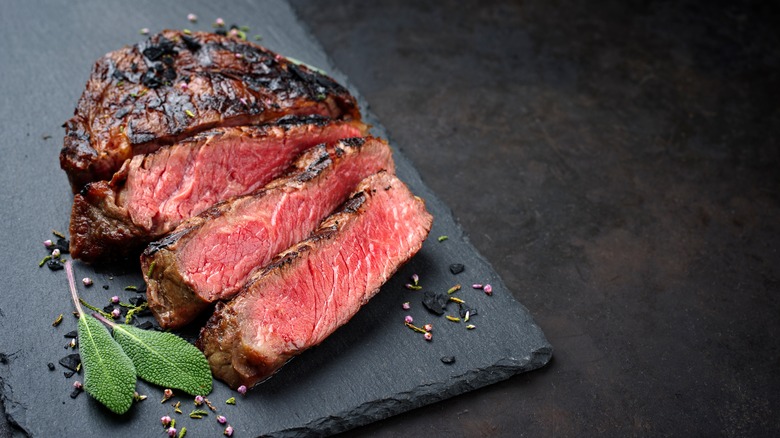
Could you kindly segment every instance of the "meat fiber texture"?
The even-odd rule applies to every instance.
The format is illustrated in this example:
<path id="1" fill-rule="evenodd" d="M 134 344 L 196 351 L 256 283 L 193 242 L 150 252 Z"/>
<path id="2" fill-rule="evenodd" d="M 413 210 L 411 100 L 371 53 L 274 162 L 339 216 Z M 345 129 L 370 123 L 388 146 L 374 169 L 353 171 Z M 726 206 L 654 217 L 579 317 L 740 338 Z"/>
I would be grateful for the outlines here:
<path id="1" fill-rule="evenodd" d="M 328 146 L 321 145 L 308 151 L 297 160 L 289 174 L 272 182 L 258 193 L 226 201 L 181 224 L 168 237 L 150 244 L 141 257 L 142 270 L 147 284 L 147 296 L 151 310 L 162 328 L 179 328 L 190 322 L 213 301 L 231 299 L 252 274 L 267 265 L 275 255 L 307 237 L 322 220 L 346 200 L 361 180 L 382 170 L 392 173 L 394 169 L 390 147 L 382 140 L 369 137 L 347 139 Z"/>
<path id="2" fill-rule="evenodd" d="M 74 194 L 90 181 L 108 180 L 131 156 L 148 153 L 214 127 L 245 125 L 270 122 L 286 115 L 304 115 L 319 114 L 327 117 L 360 120 L 359 111 L 355 100 L 346 89 L 321 72 L 289 60 L 258 45 L 234 37 L 202 32 L 185 33 L 174 30 L 167 30 L 150 37 L 145 41 L 107 54 L 96 62 L 72 118 L 65 123 L 66 133 L 60 157 L 61 168 L 68 174 Z"/>
<path id="3" fill-rule="evenodd" d="M 234 388 L 240 385 L 251 386 L 269 377 L 293 357 L 318 344 L 357 313 L 361 306 L 376 294 L 383 283 L 420 249 L 432 225 L 432 218 L 421 199 L 414 196 L 402 182 L 389 173 L 381 172 L 362 182 L 341 211 L 329 216 L 311 236 L 277 256 L 269 266 L 252 277 L 246 287 L 232 300 L 218 308 L 201 331 L 197 344 L 208 358 L 214 376 Z"/>
<path id="4" fill-rule="evenodd" d="M 70 224 L 71 246 L 70 250 L 73 257 L 92 263 L 105 263 L 139 255 L 148 243 L 165 235 L 185 220 L 200 213 L 220 201 L 254 192 L 285 172 L 296 157 L 304 151 L 321 143 L 331 143 L 341 139 L 364 135 L 367 127 L 360 122 L 330 121 L 319 116 L 309 116 L 304 118 L 286 117 L 271 125 L 221 128 L 205 132 L 147 155 L 138 155 L 127 161 L 111 180 L 89 183 L 74 199 Z"/>

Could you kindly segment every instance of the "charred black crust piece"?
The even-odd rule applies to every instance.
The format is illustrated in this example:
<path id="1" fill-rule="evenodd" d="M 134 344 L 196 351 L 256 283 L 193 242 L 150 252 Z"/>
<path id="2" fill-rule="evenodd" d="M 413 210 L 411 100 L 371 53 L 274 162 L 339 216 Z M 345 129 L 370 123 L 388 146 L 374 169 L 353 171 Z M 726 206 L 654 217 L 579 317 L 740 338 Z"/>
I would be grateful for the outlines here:
<path id="1" fill-rule="evenodd" d="M 176 243 L 182 235 L 186 234 L 190 230 L 184 229 L 179 231 L 172 233 L 168 235 L 162 239 L 155 241 L 151 242 L 143 252 L 144 256 L 152 256 L 160 250 L 164 249 Z"/>

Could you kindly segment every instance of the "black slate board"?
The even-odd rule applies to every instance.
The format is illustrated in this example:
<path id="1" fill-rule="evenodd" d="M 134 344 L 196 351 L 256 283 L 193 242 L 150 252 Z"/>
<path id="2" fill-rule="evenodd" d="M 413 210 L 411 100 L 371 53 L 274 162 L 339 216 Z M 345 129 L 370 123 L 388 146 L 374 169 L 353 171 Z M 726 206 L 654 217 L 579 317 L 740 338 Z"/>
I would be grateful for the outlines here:
<path id="1" fill-rule="evenodd" d="M 190 28 L 204 31 L 217 16 L 252 28 L 249 35 L 262 34 L 262 45 L 322 68 L 343 82 L 347 82 L 329 63 L 320 46 L 304 31 L 285 2 L 233 2 L 227 8 L 204 1 L 189 3 L 92 1 L 77 2 L 17 2 L 4 8 L 0 21 L 2 71 L 0 119 L 3 135 L 0 163 L 0 247 L 3 288 L 0 298 L 0 351 L 6 359 L 0 363 L 1 393 L 9 421 L 33 436 L 63 435 L 162 436 L 159 416 L 169 414 L 188 429 L 188 436 L 215 436 L 223 429 L 214 419 L 192 420 L 185 415 L 192 409 L 191 398 L 181 397 L 184 415 L 177 416 L 169 404 L 160 404 L 162 389 L 139 382 L 138 391 L 150 397 L 119 418 L 84 394 L 74 400 L 69 397 L 76 376 L 66 379 L 61 366 L 50 372 L 46 365 L 69 353 L 63 334 L 75 328 L 64 272 L 38 268 L 37 263 L 46 253 L 41 242 L 51 236 L 51 229 L 66 231 L 71 197 L 64 173 L 59 170 L 57 159 L 63 131 L 60 125 L 70 116 L 95 59 L 109 51 L 142 39 L 137 29 Z M 335 433 L 487 385 L 544 365 L 553 351 L 525 308 L 514 300 L 494 271 L 470 244 L 448 210 L 422 182 L 410 163 L 396 150 L 397 174 L 425 201 L 436 220 L 431 235 L 419 255 L 406 265 L 358 315 L 321 345 L 292 361 L 276 376 L 229 407 L 223 402 L 234 394 L 219 382 L 209 397 L 241 436 L 273 435 L 288 436 Z M 478 327 L 473 330 L 427 313 L 419 302 L 423 293 L 403 288 L 413 273 L 419 273 L 424 290 L 444 291 L 457 282 L 465 287 L 456 294 L 480 311 L 470 322 Z M 80 292 L 88 302 L 104 304 L 114 293 L 126 300 L 135 293 L 122 290 L 124 286 L 141 284 L 140 274 L 102 271 L 76 263 L 76 277 L 92 276 L 96 285 Z M 404 315 L 411 314 L 418 323 L 432 322 L 435 326 L 433 343 L 403 326 Z M 492 284 L 492 297 L 469 287 L 475 282 Z M 467 270 L 455 276 L 447 270 L 451 263 L 463 263 Z M 200 23 L 188 23 L 185 16 L 192 11 L 200 17 Z M 50 323 L 61 313 L 66 317 L 56 329 Z M 456 362 L 447 366 L 439 358 L 454 355 Z M 371 120 L 378 135 L 386 135 L 375 120 Z M 400 305 L 409 300 L 413 308 L 407 312 Z M 437 242 L 439 235 L 449 235 L 449 240 Z"/>

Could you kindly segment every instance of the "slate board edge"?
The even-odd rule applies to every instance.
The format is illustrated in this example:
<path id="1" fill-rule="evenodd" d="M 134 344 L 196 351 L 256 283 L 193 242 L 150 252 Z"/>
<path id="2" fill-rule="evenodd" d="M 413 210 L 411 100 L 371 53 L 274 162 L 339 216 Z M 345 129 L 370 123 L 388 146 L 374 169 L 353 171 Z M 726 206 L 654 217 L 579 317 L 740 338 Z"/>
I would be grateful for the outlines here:
<path id="1" fill-rule="evenodd" d="M 459 381 L 455 384 L 439 382 L 431 385 L 420 386 L 411 391 L 398 394 L 396 397 L 373 401 L 360 406 L 351 411 L 339 413 L 301 427 L 284 430 L 265 436 L 282 438 L 327 435 L 333 435 L 414 409 L 428 405 L 505 380 L 515 375 L 540 368 L 547 364 L 552 355 L 552 347 L 548 344 L 540 346 L 529 356 L 521 359 L 503 359 L 487 368 L 469 371 L 452 379 Z"/>
<path id="2" fill-rule="evenodd" d="M 0 377 L 0 400 L 2 400 L 4 411 L 3 413 L 6 419 L 18 432 L 22 433 L 26 436 L 31 436 L 31 432 L 21 423 L 27 424 L 26 408 L 22 405 L 14 400 L 12 396 L 13 392 L 12 388 Z"/>

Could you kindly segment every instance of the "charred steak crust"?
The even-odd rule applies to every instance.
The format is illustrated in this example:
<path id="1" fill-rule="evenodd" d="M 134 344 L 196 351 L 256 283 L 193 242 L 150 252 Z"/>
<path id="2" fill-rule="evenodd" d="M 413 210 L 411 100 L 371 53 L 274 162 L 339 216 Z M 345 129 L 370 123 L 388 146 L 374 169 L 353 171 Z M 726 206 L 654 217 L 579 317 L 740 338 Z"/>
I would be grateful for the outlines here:
<path id="1" fill-rule="evenodd" d="M 218 128 L 205 132 L 158 151 L 128 160 L 110 181 L 98 181 L 87 184 L 74 198 L 70 227 L 72 256 L 87 262 L 98 263 L 112 262 L 139 255 L 146 245 L 168 233 L 184 220 L 229 197 L 247 194 L 259 189 L 286 170 L 291 160 L 305 150 L 317 144 L 364 134 L 367 127 L 358 121 L 332 121 L 318 116 L 296 117 L 288 116 L 275 123 L 257 126 Z"/>
<path id="2" fill-rule="evenodd" d="M 296 161 L 287 175 L 272 182 L 259 192 L 223 202 L 184 222 L 171 234 L 159 241 L 151 243 L 142 254 L 141 263 L 147 286 L 147 294 L 150 308 L 162 328 L 179 328 L 191 321 L 214 301 L 230 299 L 254 272 L 264 267 L 276 254 L 309 235 L 323 219 L 345 201 L 361 180 L 381 170 L 394 171 L 391 150 L 385 141 L 371 137 L 345 139 L 329 146 L 321 145 L 306 152 Z"/>
<path id="3" fill-rule="evenodd" d="M 60 156 L 61 167 L 68 175 L 75 194 L 87 183 L 96 180 L 108 180 L 125 160 L 135 155 L 147 153 L 202 131 L 219 126 L 233 126 L 268 122 L 288 114 L 318 114 L 330 117 L 359 120 L 360 114 L 355 100 L 346 89 L 324 74 L 289 60 L 258 45 L 237 38 L 202 32 L 186 35 L 182 31 L 166 30 L 149 38 L 145 41 L 107 54 L 96 62 L 72 118 L 64 124 L 66 132 Z"/>
<path id="4" fill-rule="evenodd" d="M 234 388 L 240 385 L 253 385 L 269 377 L 294 356 L 319 343 L 348 320 L 378 291 L 380 287 L 396 270 L 419 250 L 430 229 L 432 221 L 421 199 L 414 197 L 400 180 L 383 171 L 361 182 L 354 194 L 340 211 L 328 217 L 310 237 L 277 256 L 272 264 L 256 274 L 233 300 L 218 306 L 201 333 L 196 344 L 208 358 L 213 374 Z"/>

